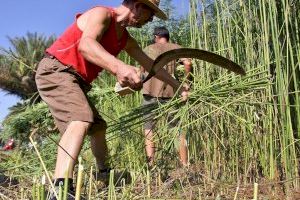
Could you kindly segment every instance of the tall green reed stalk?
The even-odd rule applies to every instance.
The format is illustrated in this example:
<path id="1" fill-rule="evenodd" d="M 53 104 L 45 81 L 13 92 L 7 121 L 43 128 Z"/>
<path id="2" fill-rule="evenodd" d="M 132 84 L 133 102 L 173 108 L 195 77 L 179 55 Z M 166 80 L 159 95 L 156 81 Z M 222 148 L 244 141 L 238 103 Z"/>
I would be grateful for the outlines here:
<path id="1" fill-rule="evenodd" d="M 204 166 L 208 175 L 213 178 L 227 177 L 246 182 L 263 177 L 273 180 L 294 179 L 293 186 L 298 186 L 298 180 L 293 178 L 298 177 L 299 137 L 300 120 L 299 109 L 299 73 L 299 14 L 295 12 L 296 7 L 291 1 L 285 0 L 280 1 L 244 0 L 233 1 L 219 0 L 215 1 L 213 12 L 204 1 L 191 0 L 190 22 L 191 30 L 191 41 L 200 41 L 200 43 L 192 43 L 193 47 L 202 48 L 219 53 L 236 61 L 248 70 L 259 67 L 261 71 L 267 70 L 273 84 L 265 87 L 265 90 L 254 94 L 253 99 L 260 103 L 258 105 L 246 106 L 242 105 L 233 110 L 235 114 L 242 117 L 248 122 L 248 127 L 243 124 L 239 125 L 227 116 L 216 117 L 212 115 L 200 121 L 193 134 L 194 139 L 191 146 L 193 159 L 204 161 Z M 206 65 L 199 70 L 195 71 L 195 76 L 204 79 L 208 82 L 215 78 L 224 75 L 218 71 L 210 69 Z M 213 20 L 206 15 L 209 11 L 214 14 Z M 199 21 L 202 23 L 199 28 Z"/>

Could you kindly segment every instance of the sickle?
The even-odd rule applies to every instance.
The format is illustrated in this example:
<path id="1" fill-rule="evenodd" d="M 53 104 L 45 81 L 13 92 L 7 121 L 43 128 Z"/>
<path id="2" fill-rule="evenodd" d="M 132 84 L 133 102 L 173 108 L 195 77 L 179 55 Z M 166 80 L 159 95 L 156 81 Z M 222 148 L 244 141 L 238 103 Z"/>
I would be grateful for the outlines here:
<path id="1" fill-rule="evenodd" d="M 144 83 L 154 76 L 154 75 L 168 63 L 174 60 L 181 58 L 193 58 L 209 62 L 210 63 L 217 65 L 228 70 L 236 73 L 241 75 L 245 75 L 246 74 L 243 68 L 234 62 L 226 58 L 211 52 L 209 52 L 204 50 L 188 48 L 179 48 L 181 49 L 176 49 L 168 51 L 160 55 L 156 58 L 148 75 L 143 81 L 143 83 Z"/>
<path id="2" fill-rule="evenodd" d="M 150 71 L 146 78 L 141 82 L 145 83 L 151 78 L 161 69 L 167 64 L 172 61 L 181 58 L 193 58 L 205 61 L 219 66 L 228 70 L 236 73 L 241 75 L 245 75 L 246 73 L 244 69 L 240 66 L 234 62 L 224 57 L 214 53 L 203 50 L 190 48 L 178 48 L 180 49 L 176 49 L 165 52 L 160 55 L 155 59 Z M 121 87 L 119 83 L 117 81 L 115 88 L 115 92 L 119 93 L 119 95 L 125 95 L 133 92 L 135 91 L 128 87 Z"/>

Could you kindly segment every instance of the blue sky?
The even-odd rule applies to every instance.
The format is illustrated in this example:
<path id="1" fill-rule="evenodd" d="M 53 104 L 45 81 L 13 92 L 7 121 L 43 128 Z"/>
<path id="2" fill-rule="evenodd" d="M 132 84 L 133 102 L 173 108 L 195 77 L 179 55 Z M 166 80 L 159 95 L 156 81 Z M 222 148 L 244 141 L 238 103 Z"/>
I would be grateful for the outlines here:
<path id="1" fill-rule="evenodd" d="M 116 7 L 123 1 L 121 0 L 69 0 L 6 0 L 1 2 L 0 11 L 0 47 L 9 48 L 9 43 L 6 36 L 14 37 L 19 36 L 23 36 L 28 32 L 35 32 L 48 36 L 53 34 L 57 36 L 61 34 L 67 26 L 73 22 L 75 14 L 86 10 L 96 5 L 102 5 Z M 14 96 L 8 95 L 0 89 L 0 123 L 8 113 L 8 108 L 16 103 L 19 99 Z M 174 5 L 180 13 L 187 9 L 188 4 L 188 0 L 172 0 Z"/>

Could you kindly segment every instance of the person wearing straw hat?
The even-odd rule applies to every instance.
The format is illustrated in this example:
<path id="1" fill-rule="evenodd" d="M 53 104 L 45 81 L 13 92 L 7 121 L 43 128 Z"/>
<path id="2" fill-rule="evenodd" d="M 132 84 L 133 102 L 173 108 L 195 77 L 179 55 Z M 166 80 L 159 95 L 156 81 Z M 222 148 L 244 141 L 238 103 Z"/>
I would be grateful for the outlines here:
<path id="1" fill-rule="evenodd" d="M 77 15 L 74 23 L 68 27 L 65 31 L 46 51 L 45 57 L 41 60 L 38 66 L 35 79 L 39 93 L 43 100 L 48 104 L 49 108 L 61 135 L 57 155 L 56 165 L 54 175 L 54 181 L 56 186 L 65 182 L 65 173 L 68 172 L 68 183 L 72 187 L 72 178 L 74 166 L 76 162 L 86 135 L 90 136 L 91 149 L 96 159 L 97 165 L 101 173 L 109 173 L 109 168 L 106 163 L 107 153 L 107 148 L 105 139 L 106 123 L 88 99 L 86 94 L 90 87 L 90 83 L 95 79 L 102 70 L 106 70 L 116 77 L 122 87 L 127 86 L 135 90 L 141 90 L 142 84 L 137 68 L 124 63 L 116 57 L 121 50 L 125 50 L 129 55 L 137 61 L 149 71 L 154 61 L 146 55 L 139 46 L 135 39 L 127 32 L 126 27 L 134 27 L 139 28 L 153 20 L 153 15 L 165 20 L 168 18 L 163 11 L 159 9 L 159 0 L 125 0 L 116 8 L 97 6 L 92 8 L 82 14 Z M 155 77 L 168 83 L 175 89 L 180 88 L 180 83 L 173 78 L 166 71 L 162 70 Z M 180 91 L 184 99 L 188 97 L 188 90 L 181 86 Z M 70 187 L 70 192 L 74 189 Z"/>
<path id="2" fill-rule="evenodd" d="M 174 95 L 174 91 L 173 87 L 162 81 L 154 77 L 153 76 L 150 80 L 144 83 L 142 91 L 143 95 L 143 105 L 148 105 L 159 102 L 160 103 L 165 103 L 171 99 Z M 147 55 L 153 59 L 155 59 L 161 54 L 167 51 L 175 49 L 181 48 L 181 46 L 177 44 L 171 43 L 169 40 L 170 37 L 168 29 L 165 27 L 155 27 L 153 32 L 154 40 L 154 44 L 145 47 L 144 51 Z M 153 129 L 155 128 L 156 120 L 152 119 L 155 117 L 150 114 L 146 114 L 144 117 L 145 121 L 144 125 L 145 143 L 145 147 L 147 158 L 148 164 L 153 167 L 154 165 L 155 146 L 154 139 L 154 133 Z M 179 143 L 178 148 L 180 161 L 183 166 L 188 166 L 188 155 L 187 142 L 186 137 L 184 133 L 179 133 Z M 180 59 L 180 62 L 184 65 L 185 79 L 188 80 L 191 78 L 190 74 L 192 70 L 192 63 L 190 59 Z M 175 71 L 177 64 L 174 60 L 163 67 L 173 76 L 175 76 Z M 170 120 L 172 117 L 169 118 L 170 123 L 169 126 L 171 128 L 175 128 L 177 124 L 178 120 Z M 142 68 L 142 72 L 146 72 Z M 147 75 L 147 73 L 144 74 Z"/>

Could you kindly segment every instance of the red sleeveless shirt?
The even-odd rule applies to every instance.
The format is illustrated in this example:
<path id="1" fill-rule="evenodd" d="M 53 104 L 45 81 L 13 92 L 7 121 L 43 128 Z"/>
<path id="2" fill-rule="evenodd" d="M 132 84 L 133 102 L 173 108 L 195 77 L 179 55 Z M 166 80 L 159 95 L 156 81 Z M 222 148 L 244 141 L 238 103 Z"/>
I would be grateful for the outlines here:
<path id="1" fill-rule="evenodd" d="M 84 59 L 84 58 L 78 50 L 79 43 L 82 35 L 82 31 L 78 28 L 77 23 L 77 19 L 82 14 L 77 14 L 75 22 L 69 27 L 67 29 L 46 51 L 48 54 L 52 55 L 62 63 L 62 64 L 71 66 L 73 68 L 78 72 L 87 83 L 91 83 L 97 77 L 99 72 L 103 70 L 102 68 Z M 122 49 L 126 46 L 128 35 L 126 28 L 120 40 L 118 40 L 116 30 L 116 25 L 115 14 L 112 8 L 108 8 L 111 13 L 111 21 L 109 27 L 103 35 L 100 43 L 104 48 L 107 51 L 112 55 L 117 56 Z"/>

